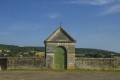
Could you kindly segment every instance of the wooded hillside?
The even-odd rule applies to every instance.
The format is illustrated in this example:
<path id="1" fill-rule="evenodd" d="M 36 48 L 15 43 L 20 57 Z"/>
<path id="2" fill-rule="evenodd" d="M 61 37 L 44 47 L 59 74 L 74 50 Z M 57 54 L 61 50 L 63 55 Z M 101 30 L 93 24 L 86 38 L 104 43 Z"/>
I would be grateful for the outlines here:
<path id="1" fill-rule="evenodd" d="M 3 56 L 3 54 L 7 54 L 8 57 L 13 57 L 21 55 L 28 56 L 29 55 L 30 56 L 34 56 L 35 54 L 35 52 L 44 52 L 45 51 L 44 47 L 28 47 L 30 46 L 26 47 L 21 47 L 12 45 L 8 45 L 0 44 L 0 48 L 1 52 L 0 51 L 0 56 Z M 97 49 L 83 48 L 76 48 L 75 50 L 77 58 L 78 57 L 87 57 L 102 58 L 107 58 L 112 56 L 110 55 L 119 56 L 120 56 L 120 53 L 118 53 L 110 51 L 103 50 Z M 27 53 L 28 51 L 28 55 L 24 55 L 25 51 Z"/>

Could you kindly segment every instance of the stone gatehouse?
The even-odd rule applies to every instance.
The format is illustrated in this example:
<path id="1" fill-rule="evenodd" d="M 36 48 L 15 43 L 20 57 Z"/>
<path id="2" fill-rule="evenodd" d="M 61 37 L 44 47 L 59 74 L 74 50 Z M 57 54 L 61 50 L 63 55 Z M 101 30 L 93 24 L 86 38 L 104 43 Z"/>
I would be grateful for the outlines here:
<path id="1" fill-rule="evenodd" d="M 46 67 L 48 68 L 57 69 L 74 69 L 75 67 L 75 45 L 76 41 L 60 26 L 57 30 L 54 31 L 56 32 L 54 32 L 44 41 L 45 45 L 46 63 Z"/>

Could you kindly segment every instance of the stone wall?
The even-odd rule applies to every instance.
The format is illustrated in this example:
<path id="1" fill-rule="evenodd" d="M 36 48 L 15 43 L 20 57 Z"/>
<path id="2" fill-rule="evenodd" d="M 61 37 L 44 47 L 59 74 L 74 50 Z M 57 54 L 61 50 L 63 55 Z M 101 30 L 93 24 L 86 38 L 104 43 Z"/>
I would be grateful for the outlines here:
<path id="1" fill-rule="evenodd" d="M 75 62 L 75 69 L 81 69 L 96 70 L 120 70 L 120 58 L 82 58 L 76 57 Z M 0 63 L 2 64 L 0 65 L 3 70 L 7 67 L 7 70 L 14 69 L 45 69 L 46 67 L 46 62 L 45 58 L 34 58 L 22 57 L 24 58 L 14 57 L 16 58 L 12 58 L 2 59 Z M 7 59 L 7 62 L 2 61 L 4 60 L 6 61 Z"/>
<path id="2" fill-rule="evenodd" d="M 45 68 L 45 64 L 46 66 L 45 62 L 45 58 L 33 58 L 25 57 L 21 58 L 15 57 L 17 58 L 6 58 L 8 59 L 7 62 L 7 68 L 8 70 L 13 69 L 41 69 Z"/>
<path id="3" fill-rule="evenodd" d="M 78 58 L 80 57 L 76 58 L 76 64 L 75 62 L 76 69 L 83 69 L 96 70 L 120 70 L 120 58 L 116 59 L 118 58 Z"/>

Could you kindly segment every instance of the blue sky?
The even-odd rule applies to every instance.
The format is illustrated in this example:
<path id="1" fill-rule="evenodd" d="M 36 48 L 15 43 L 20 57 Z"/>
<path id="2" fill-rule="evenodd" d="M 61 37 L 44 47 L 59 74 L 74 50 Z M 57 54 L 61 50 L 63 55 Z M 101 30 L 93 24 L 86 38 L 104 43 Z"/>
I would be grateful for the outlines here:
<path id="1" fill-rule="evenodd" d="M 76 47 L 85 48 L 93 48 L 107 50 L 111 51 L 120 52 L 120 0 L 0 0 L 0 44 L 6 44 L 22 46 L 44 46 L 44 45 L 43 41 L 55 30 L 56 30 L 59 25 L 59 23 L 62 23 L 62 27 L 77 41 Z"/>

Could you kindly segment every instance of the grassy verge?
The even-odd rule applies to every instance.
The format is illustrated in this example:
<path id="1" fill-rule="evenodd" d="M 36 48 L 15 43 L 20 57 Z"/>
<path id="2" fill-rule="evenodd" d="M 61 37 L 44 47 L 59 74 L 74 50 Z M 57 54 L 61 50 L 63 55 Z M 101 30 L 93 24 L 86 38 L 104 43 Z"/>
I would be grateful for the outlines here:
<path id="1" fill-rule="evenodd" d="M 48 69 L 11 69 L 9 70 L 2 70 L 5 71 L 24 71 L 29 72 L 30 71 L 34 71 L 47 72 L 120 72 L 120 70 L 112 70 L 114 69 L 108 70 L 97 70 L 93 69 L 95 70 L 87 69 L 81 69 L 67 70 L 62 70 Z"/>

